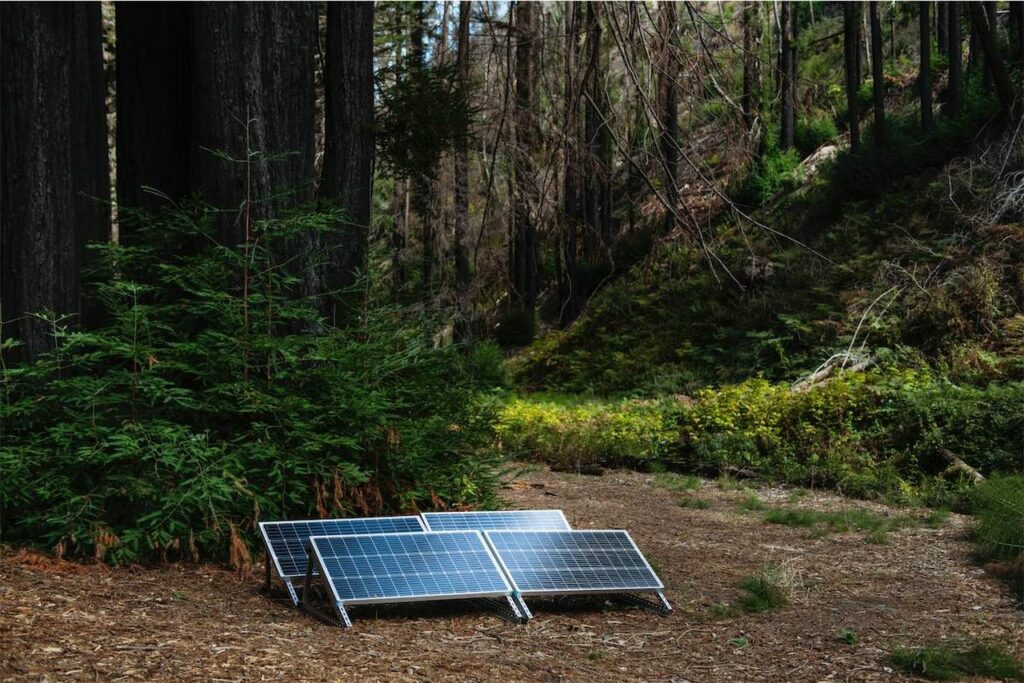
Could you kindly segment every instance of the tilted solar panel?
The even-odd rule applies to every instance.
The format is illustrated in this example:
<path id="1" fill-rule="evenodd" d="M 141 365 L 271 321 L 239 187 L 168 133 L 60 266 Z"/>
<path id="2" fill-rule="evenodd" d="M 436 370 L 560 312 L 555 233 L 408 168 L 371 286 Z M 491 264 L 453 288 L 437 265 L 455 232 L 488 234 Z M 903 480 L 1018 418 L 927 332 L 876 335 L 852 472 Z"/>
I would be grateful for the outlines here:
<path id="1" fill-rule="evenodd" d="M 511 602 L 512 589 L 479 531 L 445 531 L 433 532 L 359 535 L 355 536 L 312 536 L 309 540 L 311 550 L 310 560 L 320 572 L 320 579 L 328 586 L 335 610 L 343 623 L 350 625 L 345 609 L 347 605 L 467 598 L 507 598 L 514 612 L 517 608 Z"/>
<path id="2" fill-rule="evenodd" d="M 417 515 L 384 517 L 260 522 L 259 527 L 267 551 L 268 563 L 266 581 L 269 587 L 269 567 L 271 563 L 284 582 L 294 603 L 298 604 L 298 597 L 291 580 L 304 576 L 307 563 L 306 547 L 311 535 L 333 535 L 408 532 L 420 532 L 426 529 L 421 518 Z"/>
<path id="3" fill-rule="evenodd" d="M 570 530 L 570 526 L 562 510 L 508 510 L 510 511 L 468 512 L 429 512 L 421 514 L 429 530 L 450 530 L 473 529 L 482 531 L 516 529 L 545 530 Z"/>
<path id="4" fill-rule="evenodd" d="M 516 592 L 523 595 L 549 595 L 583 593 L 608 593 L 657 592 L 660 599 L 663 585 L 626 531 L 618 530 L 575 530 L 571 531 L 486 531 L 485 535 Z"/>

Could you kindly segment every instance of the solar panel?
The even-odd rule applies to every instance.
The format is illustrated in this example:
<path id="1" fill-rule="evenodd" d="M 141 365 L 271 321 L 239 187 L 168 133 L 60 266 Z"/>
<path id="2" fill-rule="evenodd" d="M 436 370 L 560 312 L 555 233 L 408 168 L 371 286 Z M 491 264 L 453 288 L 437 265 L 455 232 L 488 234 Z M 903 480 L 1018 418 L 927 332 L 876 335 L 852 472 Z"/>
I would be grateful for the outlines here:
<path id="1" fill-rule="evenodd" d="M 661 610 L 670 609 L 662 593 L 664 586 L 626 531 L 621 530 L 517 531 L 485 531 L 485 536 L 517 594 L 526 595 L 556 595 L 561 594 L 657 592 Z"/>
<path id="2" fill-rule="evenodd" d="M 290 580 L 304 576 L 307 563 L 306 545 L 312 535 L 334 535 L 405 532 L 421 532 L 426 528 L 418 515 L 403 516 L 261 522 L 259 527 L 267 552 L 267 582 L 269 586 L 269 569 L 272 562 L 277 573 L 284 581 L 294 603 L 298 605 L 298 597 Z"/>
<path id="3" fill-rule="evenodd" d="M 519 617 L 515 604 L 511 602 L 512 589 L 479 531 L 445 531 L 435 532 L 333 536 L 312 536 L 309 540 L 311 551 L 307 587 L 304 591 L 303 606 L 308 606 L 308 589 L 314 565 L 329 590 L 336 613 L 344 624 L 351 625 L 344 607 L 350 605 L 469 598 L 505 598 Z"/>
<path id="4" fill-rule="evenodd" d="M 429 512 L 421 514 L 429 530 L 448 530 L 475 529 L 480 531 L 518 529 L 543 530 L 571 530 L 570 526 L 562 510 L 511 510 L 513 511 L 465 512 Z"/>

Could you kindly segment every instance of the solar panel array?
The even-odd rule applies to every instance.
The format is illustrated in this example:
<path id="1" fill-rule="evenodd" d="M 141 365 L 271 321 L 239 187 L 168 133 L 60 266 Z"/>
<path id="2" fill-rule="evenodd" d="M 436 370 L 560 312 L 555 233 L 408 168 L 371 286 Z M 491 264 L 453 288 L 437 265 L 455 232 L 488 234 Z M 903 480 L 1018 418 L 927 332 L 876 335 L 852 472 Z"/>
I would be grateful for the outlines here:
<path id="1" fill-rule="evenodd" d="M 491 530 L 523 529 L 552 530 L 567 530 L 572 529 L 561 510 L 512 510 L 508 511 L 479 512 L 475 511 L 459 512 L 424 512 L 422 516 L 429 530 L 453 530 L 474 529 L 482 531 Z"/>
<path id="2" fill-rule="evenodd" d="M 617 530 L 535 531 L 487 531 L 485 535 L 516 591 L 524 595 L 646 591 L 661 591 L 663 585 L 626 531 Z"/>
<path id="3" fill-rule="evenodd" d="M 345 604 L 360 604 L 449 598 L 508 596 L 511 588 L 478 530 L 415 533 L 379 534 L 352 536 L 314 536 L 309 539 L 319 565 L 336 599 Z"/>
<path id="4" fill-rule="evenodd" d="M 266 546 L 275 564 L 279 576 L 283 578 L 298 578 L 304 576 L 308 559 L 306 549 L 310 537 L 316 535 L 344 535 L 378 533 L 419 532 L 426 530 L 421 518 L 416 515 L 403 516 L 268 522 L 261 522 L 259 526 Z"/>

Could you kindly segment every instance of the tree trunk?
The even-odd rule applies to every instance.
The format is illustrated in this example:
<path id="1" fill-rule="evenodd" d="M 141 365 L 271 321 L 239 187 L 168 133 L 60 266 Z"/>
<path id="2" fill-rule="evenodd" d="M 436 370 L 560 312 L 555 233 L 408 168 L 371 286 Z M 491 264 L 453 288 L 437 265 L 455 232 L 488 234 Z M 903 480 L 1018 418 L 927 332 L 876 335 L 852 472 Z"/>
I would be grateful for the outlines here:
<path id="1" fill-rule="evenodd" d="M 329 3 L 327 7 L 327 33 L 325 67 L 325 143 L 323 173 L 320 189 L 321 197 L 331 200 L 342 210 L 343 216 L 337 232 L 322 234 L 323 260 L 321 309 L 324 316 L 336 324 L 344 315 L 338 306 L 346 299 L 338 294 L 354 283 L 358 272 L 364 269 L 368 245 L 372 197 L 374 145 L 373 125 L 374 121 L 373 2 Z"/>
<path id="2" fill-rule="evenodd" d="M 521 317 L 519 322 L 526 327 L 527 336 L 532 336 L 537 296 L 537 233 L 534 217 L 535 200 L 533 186 L 536 179 L 531 154 L 535 145 L 536 87 L 536 66 L 534 50 L 534 9 L 540 6 L 520 0 L 514 5 L 515 57 L 515 128 L 513 156 L 513 228 L 510 252 L 511 288 L 510 301 Z"/>
<path id="3" fill-rule="evenodd" d="M 422 247 L 421 276 L 421 298 L 429 305 L 433 300 L 433 290 L 434 268 L 436 258 L 435 239 L 435 219 L 433 202 L 432 179 L 426 171 L 417 171 L 410 180 L 412 207 L 420 222 L 420 232 Z M 410 37 L 410 70 L 415 73 L 423 71 L 426 67 L 426 25 L 427 19 L 425 2 L 418 2 L 414 4 Z"/>
<path id="4" fill-rule="evenodd" d="M 309 202 L 313 199 L 314 111 L 313 59 L 317 28 L 314 2 L 278 3 L 203 2 L 195 5 L 194 58 L 194 142 L 192 166 L 193 185 L 209 203 L 225 212 L 220 224 L 222 239 L 226 245 L 238 245 L 251 239 L 251 220 L 272 217 L 277 209 Z M 238 163 L 227 162 L 210 151 L 227 154 Z M 256 153 L 249 163 L 244 160 Z"/>
<path id="5" fill-rule="evenodd" d="M 958 115 L 962 109 L 962 46 L 961 23 L 961 8 L 958 0 L 952 0 L 947 9 L 948 35 L 947 39 L 949 67 L 946 106 L 945 111 L 951 116 Z"/>
<path id="6" fill-rule="evenodd" d="M 585 3 L 587 13 L 586 40 L 588 54 L 584 122 L 588 153 L 587 172 L 584 181 L 586 186 L 584 207 L 586 230 L 584 249 L 586 261 L 593 263 L 606 259 L 613 239 L 610 196 L 611 140 L 607 118 L 609 114 L 609 105 L 604 88 L 605 72 L 601 49 L 602 37 L 602 2 Z"/>
<path id="7" fill-rule="evenodd" d="M 676 4 L 672 2 L 660 3 L 658 17 L 661 48 L 659 75 L 660 137 L 659 151 L 662 159 L 665 187 L 666 209 L 663 230 L 666 234 L 675 228 L 676 213 L 678 206 L 678 176 L 679 154 L 678 103 L 677 85 L 678 67 L 677 56 L 674 51 L 677 22 Z"/>
<path id="8" fill-rule="evenodd" d="M 921 119 L 921 126 L 924 131 L 929 131 L 932 127 L 932 89 L 930 63 L 930 52 L 931 42 L 929 12 L 929 1 L 919 2 L 920 62 L 919 82 Z"/>
<path id="9" fill-rule="evenodd" d="M 874 110 L 874 143 L 880 149 L 885 147 L 885 83 L 883 70 L 883 49 L 881 24 L 879 14 L 878 1 L 872 0 L 869 5 L 871 38 L 871 52 Z"/>
<path id="10" fill-rule="evenodd" d="M 391 202 L 392 218 L 392 228 L 390 244 L 391 248 L 392 293 L 395 301 L 399 301 L 407 283 L 407 277 L 403 255 L 406 244 L 406 235 L 407 217 L 409 209 L 409 197 L 407 181 L 401 178 L 395 177 Z"/>
<path id="11" fill-rule="evenodd" d="M 580 39 L 580 3 L 572 1 L 564 3 L 566 28 L 565 73 L 565 124 L 566 130 L 563 181 L 563 219 L 560 252 L 559 292 L 560 306 L 558 321 L 563 326 L 576 319 L 580 312 L 583 297 L 578 276 L 578 237 L 583 224 L 582 181 L 580 176 L 581 158 L 580 149 L 582 145 L 579 106 L 581 97 L 580 80 L 578 72 L 578 55 Z"/>
<path id="12" fill-rule="evenodd" d="M 471 321 L 472 317 L 469 297 L 471 281 L 469 250 L 467 239 L 469 216 L 469 182 L 468 131 L 463 129 L 455 142 L 454 159 L 454 201 L 455 205 L 453 245 L 455 258 L 456 296 L 454 335 L 456 341 L 470 340 L 472 330 Z M 472 2 L 463 0 L 459 4 L 459 19 L 457 39 L 457 71 L 460 85 L 467 93 L 470 87 L 470 16 Z"/>
<path id="13" fill-rule="evenodd" d="M 32 359 L 52 347 L 48 325 L 30 315 L 48 309 L 59 315 L 82 316 L 81 273 L 87 254 L 85 246 L 88 242 L 108 242 L 110 235 L 109 209 L 104 202 L 109 199 L 109 174 L 100 3 L 22 3 L 0 4 L 0 101 L 3 105 L 0 120 L 0 321 L 8 321 L 2 336 L 19 338 L 24 345 L 14 353 L 3 353 L 9 359 Z M 63 324 L 78 324 L 74 318 Z"/>
<path id="14" fill-rule="evenodd" d="M 982 4 L 988 25 L 994 36 L 997 32 L 997 15 L 996 2 L 993 0 L 985 0 Z M 985 62 L 986 67 L 983 72 L 983 90 L 987 93 L 992 92 L 993 80 L 993 71 L 990 63 L 986 57 Z M 984 46 L 984 42 L 979 34 L 979 40 L 981 40 L 981 49 L 987 57 L 988 53 Z M 997 46 L 999 41 L 996 41 Z"/>
<path id="15" fill-rule="evenodd" d="M 859 3 L 853 2 L 844 3 L 844 59 L 850 142 L 850 150 L 856 153 L 859 149 L 860 143 L 859 103 L 858 99 L 859 83 L 860 24 L 859 9 Z"/>
<path id="16" fill-rule="evenodd" d="M 984 51 L 987 68 L 993 79 L 997 95 L 1004 112 L 1013 117 L 1017 115 L 1013 86 L 997 48 L 996 25 L 991 23 L 987 4 L 970 3 L 970 9 L 981 46 Z"/>
<path id="17" fill-rule="evenodd" d="M 1010 9 L 1010 27 L 1012 35 L 1011 44 L 1011 62 L 1016 62 L 1018 69 L 1020 69 L 1022 79 L 1024 79 L 1024 1 L 1020 0 L 1013 0 L 1009 3 Z"/>
<path id="18" fill-rule="evenodd" d="M 936 3 L 936 30 L 937 48 L 942 55 L 948 53 L 948 15 L 951 5 L 949 2 L 940 1 Z"/>
<path id="19" fill-rule="evenodd" d="M 795 139 L 795 115 L 797 60 L 797 20 L 793 1 L 785 0 L 781 3 L 780 40 L 780 57 L 781 67 L 779 71 L 781 103 L 780 149 L 784 151 L 793 147 Z"/>
<path id="20" fill-rule="evenodd" d="M 164 198 L 143 189 L 150 186 L 174 201 L 190 193 L 188 182 L 190 151 L 192 147 L 190 121 L 193 70 L 191 64 L 192 6 L 186 3 L 170 2 L 143 3 L 117 2 L 115 6 L 117 39 L 117 190 L 119 206 L 158 210 L 164 203 Z M 120 235 L 121 242 L 130 241 L 132 225 L 122 223 Z"/>
<path id="21" fill-rule="evenodd" d="M 746 0 L 743 5 L 743 90 L 741 100 L 741 107 L 744 125 L 748 133 L 753 132 L 756 114 L 756 93 L 758 86 L 758 77 L 759 65 L 757 43 L 758 19 L 757 15 L 759 6 L 754 0 Z"/>

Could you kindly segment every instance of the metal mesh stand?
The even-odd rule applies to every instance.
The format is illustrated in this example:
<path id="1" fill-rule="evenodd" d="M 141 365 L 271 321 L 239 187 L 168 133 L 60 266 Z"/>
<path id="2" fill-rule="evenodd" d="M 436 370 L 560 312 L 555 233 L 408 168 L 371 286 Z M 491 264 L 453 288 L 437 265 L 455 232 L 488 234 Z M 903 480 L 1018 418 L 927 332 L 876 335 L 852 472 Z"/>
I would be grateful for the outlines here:
<path id="1" fill-rule="evenodd" d="M 666 616 L 672 612 L 672 608 L 662 592 L 658 591 L 655 595 L 657 599 L 652 599 L 646 594 L 627 593 L 614 595 L 614 599 L 623 603 L 648 609 L 660 614 Z"/>
<path id="2" fill-rule="evenodd" d="M 476 598 L 473 602 L 480 605 L 488 611 L 502 618 L 515 623 L 525 623 L 531 616 L 527 610 L 525 614 L 512 596 L 506 596 L 503 598 Z"/>

